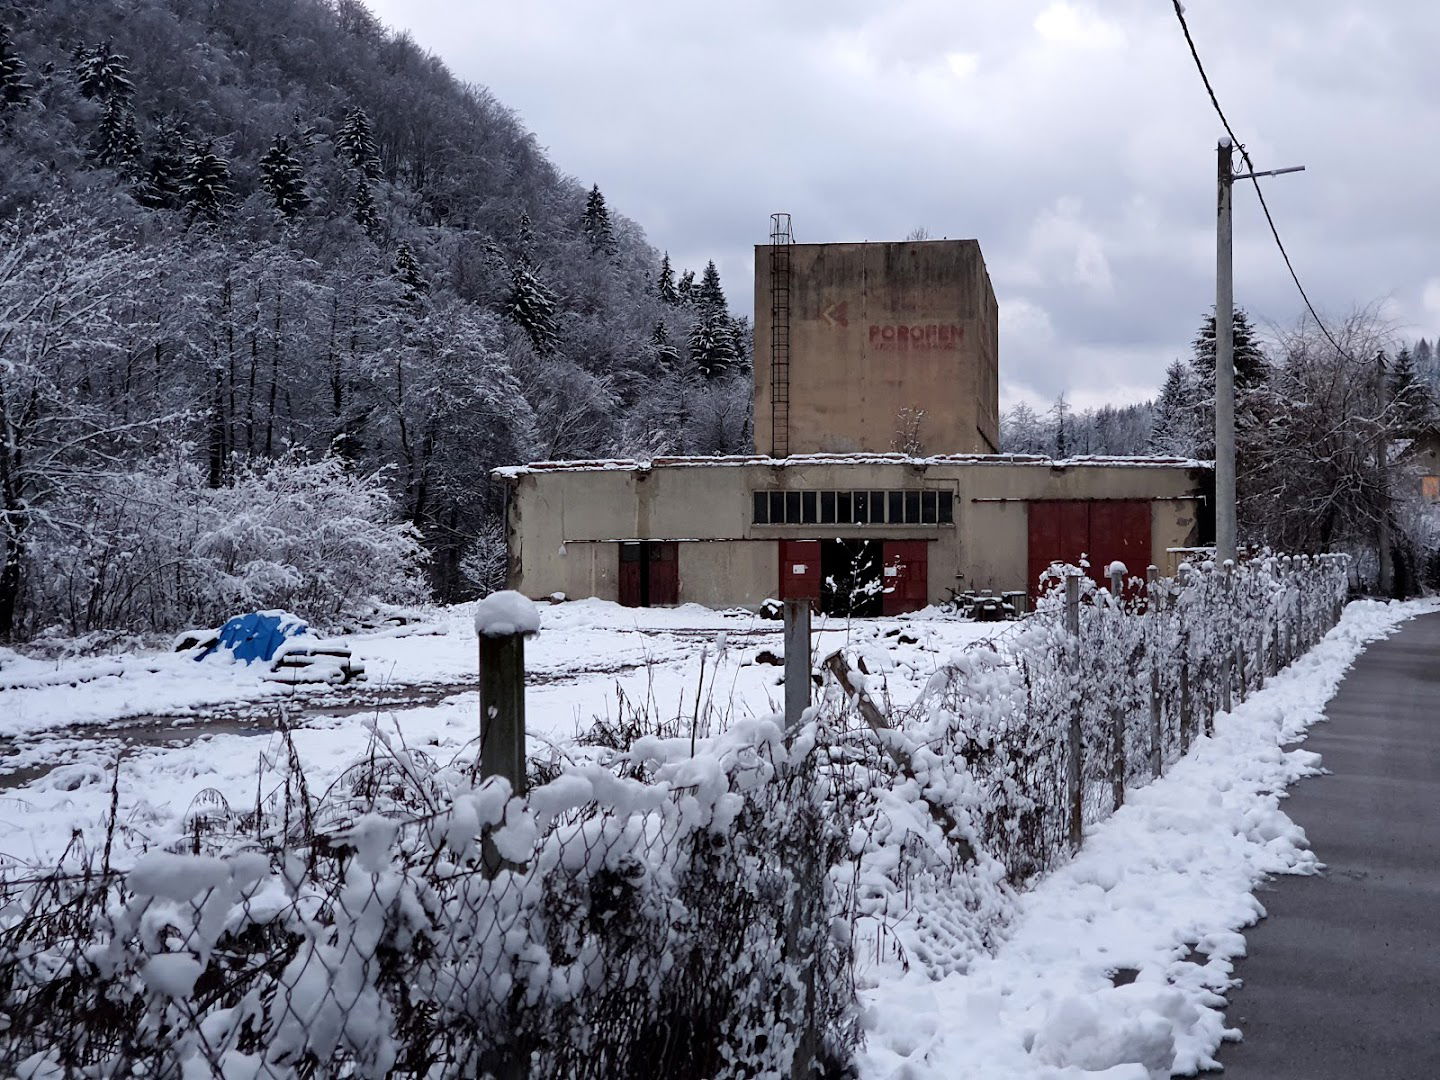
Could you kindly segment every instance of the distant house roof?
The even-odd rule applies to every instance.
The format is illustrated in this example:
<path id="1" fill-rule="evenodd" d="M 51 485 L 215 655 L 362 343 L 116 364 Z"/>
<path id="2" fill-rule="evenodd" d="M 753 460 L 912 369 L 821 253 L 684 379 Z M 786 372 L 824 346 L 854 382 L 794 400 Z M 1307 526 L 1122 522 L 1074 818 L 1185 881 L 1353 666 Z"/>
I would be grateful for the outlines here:
<path id="1" fill-rule="evenodd" d="M 1427 452 L 1440 453 L 1440 428 L 1428 426 L 1415 432 L 1410 438 L 1393 440 L 1389 446 L 1389 460 L 1392 465 L 1401 463 L 1417 454 Z"/>
<path id="2" fill-rule="evenodd" d="M 649 460 L 629 459 L 601 459 L 535 462 L 530 464 L 500 467 L 492 470 L 492 475 L 501 479 L 555 472 L 646 471 L 657 468 L 765 466 L 779 468 L 830 465 L 908 465 L 921 468 L 938 465 L 973 465 L 980 466 L 1013 465 L 1058 469 L 1073 467 L 1213 469 L 1213 462 L 1179 457 L 1146 457 L 1082 456 L 1054 459 L 1041 455 L 999 454 L 954 454 L 915 456 L 898 453 L 862 453 L 843 454 L 810 454 L 776 458 L 760 455 L 714 456 L 661 456 Z"/>

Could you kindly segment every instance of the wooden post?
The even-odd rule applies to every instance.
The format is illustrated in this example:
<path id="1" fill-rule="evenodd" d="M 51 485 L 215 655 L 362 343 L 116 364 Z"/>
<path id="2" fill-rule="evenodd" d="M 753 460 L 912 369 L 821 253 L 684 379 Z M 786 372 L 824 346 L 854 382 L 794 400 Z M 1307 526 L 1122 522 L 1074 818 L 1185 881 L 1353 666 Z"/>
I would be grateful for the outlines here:
<path id="1" fill-rule="evenodd" d="M 1110 590 L 1113 601 L 1117 608 L 1123 607 L 1123 579 L 1124 575 L 1118 570 L 1112 569 L 1109 574 L 1110 586 Z"/>
<path id="2" fill-rule="evenodd" d="M 526 789 L 524 670 L 524 634 L 479 635 L 480 697 L 480 767 L 482 779 L 499 775 L 508 781 L 514 795 L 522 795 Z"/>
<path id="3" fill-rule="evenodd" d="M 811 623 L 810 601 L 789 599 L 784 601 L 784 654 L 785 658 L 784 693 L 784 710 L 786 730 L 791 732 L 800 724 L 803 712 L 810 705 L 812 684 Z"/>
<path id="4" fill-rule="evenodd" d="M 1081 769 L 1081 759 L 1083 739 L 1082 724 L 1083 697 L 1080 692 L 1079 605 L 1080 581 L 1078 574 L 1071 574 L 1065 580 L 1066 628 L 1071 640 L 1071 662 L 1073 698 L 1068 725 L 1066 782 L 1068 814 L 1068 837 L 1072 851 L 1079 850 L 1083 839 L 1083 787 Z"/>

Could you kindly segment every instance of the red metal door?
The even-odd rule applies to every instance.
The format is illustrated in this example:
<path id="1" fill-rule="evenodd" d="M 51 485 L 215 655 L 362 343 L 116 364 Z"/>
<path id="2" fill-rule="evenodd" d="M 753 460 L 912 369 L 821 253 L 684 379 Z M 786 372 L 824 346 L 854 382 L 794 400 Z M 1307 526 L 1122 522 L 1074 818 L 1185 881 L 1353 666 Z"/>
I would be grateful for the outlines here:
<path id="1" fill-rule="evenodd" d="M 882 613 L 887 616 L 918 610 L 926 606 L 928 599 L 928 575 L 927 542 L 922 540 L 887 540 L 883 542 Z"/>
<path id="2" fill-rule="evenodd" d="M 808 599 L 818 605 L 821 593 L 821 548 L 820 541 L 780 540 L 780 599 Z"/>
<path id="3" fill-rule="evenodd" d="M 619 601 L 624 607 L 643 607 L 642 585 L 643 561 L 643 545 L 639 543 L 621 543 L 619 547 L 619 571 L 618 575 Z"/>
<path id="4" fill-rule="evenodd" d="M 1151 558 L 1151 505 L 1144 501 L 1105 501 L 1092 503 L 1090 511 L 1090 546 L 1091 576 L 1099 583 L 1108 586 L 1107 569 L 1112 562 L 1119 561 L 1125 565 L 1128 577 L 1144 577 Z"/>
<path id="5" fill-rule="evenodd" d="M 1088 503 L 1081 501 L 1047 500 L 1029 502 L 1028 507 L 1028 557 L 1027 562 L 1028 588 L 1032 596 L 1038 595 L 1038 581 L 1053 561 L 1077 565 L 1081 557 L 1089 551 L 1089 524 Z"/>
<path id="6" fill-rule="evenodd" d="M 1028 503 L 1028 568 L 1030 593 L 1036 594 L 1040 575 L 1055 561 L 1077 566 L 1083 554 L 1089 563 L 1088 575 L 1099 584 L 1108 585 L 1106 570 L 1111 562 L 1118 560 L 1126 565 L 1128 576 L 1143 576 L 1150 561 L 1151 530 L 1149 502 L 1144 500 L 1118 501 L 1097 500 L 1091 501 L 1045 500 Z"/>
<path id="7" fill-rule="evenodd" d="M 648 601 L 651 606 L 666 605 L 675 605 L 679 603 L 678 543 L 672 542 L 651 542 L 646 545 L 648 558 L 649 595 Z"/>

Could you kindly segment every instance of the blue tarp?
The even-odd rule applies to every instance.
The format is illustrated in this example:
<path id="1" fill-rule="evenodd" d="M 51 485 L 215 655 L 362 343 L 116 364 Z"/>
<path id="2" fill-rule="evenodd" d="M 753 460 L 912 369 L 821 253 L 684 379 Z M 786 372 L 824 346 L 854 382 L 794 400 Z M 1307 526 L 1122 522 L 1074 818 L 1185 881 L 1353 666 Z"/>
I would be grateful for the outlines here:
<path id="1" fill-rule="evenodd" d="M 277 611 L 266 611 L 231 617 L 220 630 L 217 644 L 201 655 L 200 660 L 222 647 L 232 650 L 236 660 L 247 662 L 272 660 L 276 651 L 286 639 L 308 633 L 307 623 L 288 613 Z"/>

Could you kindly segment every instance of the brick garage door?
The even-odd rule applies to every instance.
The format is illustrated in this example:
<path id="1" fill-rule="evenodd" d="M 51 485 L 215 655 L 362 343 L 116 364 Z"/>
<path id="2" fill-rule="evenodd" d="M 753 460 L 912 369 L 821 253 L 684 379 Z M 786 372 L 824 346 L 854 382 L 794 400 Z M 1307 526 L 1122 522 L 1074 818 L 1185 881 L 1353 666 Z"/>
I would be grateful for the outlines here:
<path id="1" fill-rule="evenodd" d="M 1053 561 L 1076 564 L 1084 554 L 1090 562 L 1089 576 L 1100 584 L 1106 584 L 1105 569 L 1114 560 L 1122 561 L 1131 575 L 1142 576 L 1150 562 L 1151 544 L 1151 503 L 1143 500 L 1047 500 L 1028 503 L 1028 588 L 1035 594 L 1039 577 Z"/>

